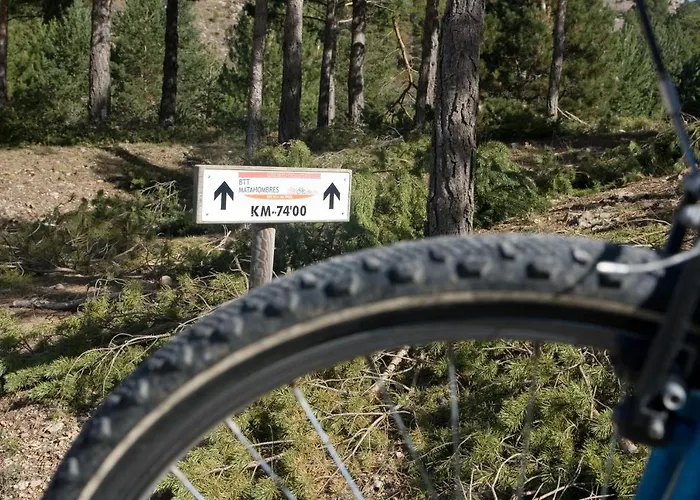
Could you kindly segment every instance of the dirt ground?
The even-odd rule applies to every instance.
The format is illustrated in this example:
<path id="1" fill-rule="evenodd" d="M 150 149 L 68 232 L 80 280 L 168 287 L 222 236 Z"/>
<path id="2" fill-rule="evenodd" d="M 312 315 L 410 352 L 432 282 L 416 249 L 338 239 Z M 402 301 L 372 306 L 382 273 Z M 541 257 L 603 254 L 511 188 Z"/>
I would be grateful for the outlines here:
<path id="1" fill-rule="evenodd" d="M 496 231 L 532 231 L 589 236 L 620 228 L 634 226 L 641 227 L 651 224 L 669 225 L 674 210 L 681 195 L 679 178 L 675 175 L 659 178 L 649 178 L 634 182 L 622 187 L 581 197 L 567 196 L 555 201 L 553 207 L 549 211 L 536 215 L 525 221 L 512 221 L 497 226 Z"/>
<path id="2" fill-rule="evenodd" d="M 78 432 L 84 417 L 80 418 L 65 412 L 59 408 L 26 404 L 14 398 L 0 398 L 0 496 L 5 499 L 31 500 L 39 498 L 54 469 Z"/>
<path id="3" fill-rule="evenodd" d="M 90 200 L 101 190 L 107 195 L 115 195 L 120 191 L 124 167 L 130 164 L 147 163 L 155 171 L 159 170 L 177 172 L 183 172 L 183 162 L 189 151 L 187 147 L 174 145 L 166 147 L 138 144 L 128 144 L 113 148 L 36 146 L 20 149 L 0 149 L 0 187 L 2 191 L 0 206 L 0 221 L 11 222 L 21 220 L 33 220 L 57 208 L 64 210 L 75 208 L 83 198 Z"/>

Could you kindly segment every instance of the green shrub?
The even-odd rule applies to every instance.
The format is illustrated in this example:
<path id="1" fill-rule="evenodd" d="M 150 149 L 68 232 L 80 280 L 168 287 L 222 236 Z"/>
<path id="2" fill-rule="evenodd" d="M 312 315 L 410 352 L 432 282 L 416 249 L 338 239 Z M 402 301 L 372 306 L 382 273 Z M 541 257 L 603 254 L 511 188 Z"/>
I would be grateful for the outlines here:
<path id="1" fill-rule="evenodd" d="M 700 118 L 700 52 L 687 61 L 684 65 L 679 78 L 679 91 L 681 99 L 683 111 Z"/>
<path id="2" fill-rule="evenodd" d="M 11 48 L 8 52 L 8 75 L 12 105 L 9 110 L 0 113 L 0 135 L 2 142 L 15 142 L 21 140 L 42 140 L 64 133 L 66 129 L 74 129 L 85 120 L 87 112 L 87 96 L 90 41 L 90 11 L 81 0 L 76 0 L 61 19 L 42 24 L 39 19 L 13 19 L 10 23 L 9 32 L 12 42 Z"/>
<path id="3" fill-rule="evenodd" d="M 555 129 L 553 124 L 524 101 L 513 99 L 497 97 L 493 97 L 482 100 L 482 109 L 478 116 L 478 128 L 480 137 L 484 140 L 520 140 L 526 138 L 539 138 L 551 136 Z"/>
<path id="4" fill-rule="evenodd" d="M 609 409 L 620 396 L 619 386 L 604 356 L 594 351 L 547 343 L 540 357 L 534 421 L 526 470 L 529 490 L 551 493 L 563 484 L 577 484 L 576 490 L 561 498 L 578 498 L 596 490 L 604 482 L 607 452 L 612 431 Z M 520 456 L 532 368 L 531 346 L 523 342 L 463 342 L 454 345 L 459 387 L 461 477 L 465 487 L 477 498 L 509 498 L 514 495 L 520 474 Z M 317 415 L 322 415 L 324 429 L 362 491 L 370 491 L 376 476 L 388 483 L 378 494 L 403 498 L 428 498 L 415 466 L 407 457 L 404 444 L 384 408 L 378 411 L 377 401 L 368 395 L 372 380 L 364 360 L 356 359 L 296 380 Z M 324 448 L 288 387 L 281 388 L 264 397 L 234 419 L 264 457 L 278 457 L 271 465 L 289 488 L 300 498 L 340 497 L 346 486 L 328 458 Z M 440 496 L 450 497 L 454 484 L 452 460 L 450 406 L 445 344 L 412 348 L 390 388 L 393 402 L 401 408 L 401 416 Z M 274 498 L 278 495 L 265 475 L 241 473 L 252 460 L 238 440 L 222 424 L 201 445 L 190 452 L 180 466 L 208 498 L 224 492 L 235 497 Z M 617 454 L 613 463 L 612 486 L 619 497 L 632 494 L 642 471 L 646 456 L 645 449 L 634 455 Z M 160 487 L 178 494 L 186 494 L 174 477 L 168 477 Z M 228 466 L 213 481 L 210 471 L 222 463 Z M 377 355 L 378 366 L 386 366 L 392 355 Z M 318 476 L 328 469 L 330 478 L 318 482 Z"/>
<path id="5" fill-rule="evenodd" d="M 650 142 L 641 146 L 634 141 L 605 151 L 601 154 L 596 153 L 584 152 L 579 155 L 576 176 L 573 182 L 573 186 L 578 189 L 602 189 L 622 185 L 649 175 L 658 176 L 679 173 L 684 169 L 680 159 L 680 149 L 676 142 L 675 135 L 671 130 L 660 135 Z"/>
<path id="6" fill-rule="evenodd" d="M 487 228 L 509 218 L 524 216 L 534 212 L 540 211 L 548 207 L 548 202 L 540 191 L 532 173 L 526 171 L 511 160 L 509 148 L 501 142 L 489 142 L 480 146 L 477 151 L 476 160 L 475 198 L 476 206 L 474 222 L 476 227 Z"/>
<path id="7" fill-rule="evenodd" d="M 78 313 L 50 326 L 37 327 L 32 330 L 21 329 L 8 313 L 0 310 L 0 393 L 16 393 L 35 402 L 60 401 L 81 409 L 93 407 L 151 351 L 156 348 L 181 325 L 215 306 L 247 292 L 244 276 L 237 272 L 218 274 L 204 278 L 193 278 L 187 275 L 178 276 L 174 287 L 165 286 L 155 290 L 140 280 L 127 281 L 118 296 L 110 298 L 106 293 L 85 302 Z M 107 288 L 115 283 L 107 282 Z"/>
<path id="8" fill-rule="evenodd" d="M 573 191 L 573 182 L 575 178 L 575 170 L 570 167 L 562 166 L 554 154 L 550 151 L 546 151 L 544 154 L 536 156 L 536 165 L 533 169 L 534 179 L 539 191 L 546 196 L 555 196 L 563 194 L 571 194 Z"/>
<path id="9" fill-rule="evenodd" d="M 337 167 L 353 169 L 350 221 L 346 223 L 279 224 L 277 228 L 275 260 L 275 269 L 295 269 L 337 254 L 405 239 L 410 239 L 422 236 L 425 216 L 425 202 L 427 195 L 427 184 L 425 174 L 427 170 L 425 152 L 429 142 L 426 136 L 414 141 L 396 141 L 388 146 L 361 147 L 328 153 L 329 159 L 324 156 L 314 157 L 306 145 L 300 141 L 293 141 L 289 147 L 276 146 L 261 149 L 255 159 L 258 164 L 294 167 Z M 249 242 L 243 234 L 236 242 L 234 251 L 243 254 L 249 253 Z"/>
<path id="10" fill-rule="evenodd" d="M 101 193 L 92 201 L 83 200 L 77 209 L 64 213 L 57 210 L 37 223 L 23 225 L 5 237 L 6 255 L 30 269 L 50 269 L 56 267 L 68 267 L 80 272 L 102 271 L 114 276 L 126 268 L 135 264 L 135 259 L 149 252 L 149 247 L 158 235 L 166 231 L 174 233 L 191 225 L 191 216 L 180 203 L 173 183 L 156 185 L 135 194 L 132 198 L 108 197 Z"/>
<path id="11" fill-rule="evenodd" d="M 661 116 L 663 111 L 657 82 L 658 78 L 651 60 L 637 17 L 634 12 L 629 12 L 625 18 L 625 27 L 620 32 L 615 51 L 617 81 L 619 82 L 618 92 L 610 102 L 615 113 L 630 116 Z M 689 63 L 696 49 L 690 42 L 692 34 L 697 30 L 697 26 L 689 30 L 683 26 L 683 20 L 677 16 L 657 13 L 652 19 L 652 24 L 666 67 L 674 82 L 682 81 L 683 70 Z"/>

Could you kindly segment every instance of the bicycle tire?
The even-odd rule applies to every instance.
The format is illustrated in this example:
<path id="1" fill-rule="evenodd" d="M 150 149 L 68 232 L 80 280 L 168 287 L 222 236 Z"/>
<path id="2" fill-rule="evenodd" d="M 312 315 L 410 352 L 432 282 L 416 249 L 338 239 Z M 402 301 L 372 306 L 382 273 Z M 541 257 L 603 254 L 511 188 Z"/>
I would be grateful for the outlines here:
<path id="1" fill-rule="evenodd" d="M 276 280 L 220 307 L 166 343 L 118 386 L 88 420 L 56 471 L 46 491 L 44 499 L 132 499 L 151 491 L 170 463 L 224 417 L 238 411 L 273 388 L 330 363 L 373 351 L 417 342 L 482 338 L 475 334 L 465 335 L 464 325 L 513 324 L 531 323 L 543 329 L 536 339 L 602 347 L 627 358 L 626 366 L 643 360 L 647 343 L 657 330 L 681 267 L 659 273 L 610 276 L 596 272 L 595 264 L 601 260 L 641 264 L 659 259 L 655 250 L 586 239 L 551 235 L 502 233 L 483 236 L 432 238 L 365 250 L 333 258 Z M 433 337 L 421 340 L 414 325 L 440 325 Z M 508 338 L 531 338 L 530 330 L 520 335 L 515 328 Z"/>

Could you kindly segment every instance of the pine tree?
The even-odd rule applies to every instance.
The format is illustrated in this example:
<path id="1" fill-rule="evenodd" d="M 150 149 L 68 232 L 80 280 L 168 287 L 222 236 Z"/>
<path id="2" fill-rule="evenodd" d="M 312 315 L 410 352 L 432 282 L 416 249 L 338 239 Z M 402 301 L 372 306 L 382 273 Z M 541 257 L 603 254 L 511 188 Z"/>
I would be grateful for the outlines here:
<path id="1" fill-rule="evenodd" d="M 547 103 L 547 115 L 550 120 L 556 120 L 558 116 L 559 106 L 559 95 L 564 56 L 565 28 L 565 21 L 567 0 L 558 0 L 557 5 L 553 33 L 553 46 Z"/>
<path id="2" fill-rule="evenodd" d="M 262 110 L 263 96 L 263 75 L 268 4 L 267 0 L 256 0 L 252 44 L 250 71 L 250 77 L 246 139 L 246 155 L 249 162 L 260 143 L 263 130 Z"/>
<path id="3" fill-rule="evenodd" d="M 448 0 L 441 30 L 437 77 L 436 116 L 433 128 L 432 153 L 428 203 L 428 220 L 427 231 L 429 235 L 448 234 L 464 234 L 472 231 L 475 206 L 474 201 L 474 159 L 476 147 L 476 118 L 479 95 L 479 57 L 485 5 L 485 0 Z"/>
<path id="4" fill-rule="evenodd" d="M 297 138 L 301 135 L 301 115 L 302 57 L 302 22 L 303 0 L 287 0 L 284 32 L 283 53 L 283 64 L 282 87 L 279 120 L 278 139 L 281 144 Z"/>
<path id="5" fill-rule="evenodd" d="M 0 0 L 0 109 L 4 108 L 8 101 L 7 68 L 8 32 L 9 8 L 9 0 Z"/>
<path id="6" fill-rule="evenodd" d="M 165 51 L 163 65 L 163 80 L 159 119 L 160 125 L 164 127 L 168 127 L 174 124 L 176 112 L 177 87 L 178 69 L 178 46 L 179 42 L 178 31 L 178 20 L 179 0 L 168 0 L 166 10 L 165 43 Z"/>
<path id="7" fill-rule="evenodd" d="M 338 7 L 338 0 L 327 0 L 325 24 L 323 36 L 323 54 L 321 64 L 321 74 L 319 88 L 319 94 L 317 120 L 317 127 L 322 128 L 332 124 L 335 116 L 335 101 L 334 70 L 336 54 L 337 36 L 338 29 L 336 12 Z"/>
<path id="8" fill-rule="evenodd" d="M 416 95 L 414 125 L 419 128 L 425 121 L 426 109 L 433 106 L 435 91 L 435 79 L 437 62 L 439 35 L 439 0 L 427 0 L 424 18 L 421 51 L 421 60 Z"/>
<path id="9" fill-rule="evenodd" d="M 365 107 L 364 86 L 364 64 L 366 37 L 365 33 L 366 27 L 366 11 L 367 7 L 366 0 L 352 0 L 352 15 L 351 32 L 352 36 L 349 68 L 348 85 L 349 114 L 351 123 L 358 126 L 362 120 L 362 116 Z"/>
<path id="10" fill-rule="evenodd" d="M 91 122 L 104 122 L 108 119 L 110 112 L 111 88 L 110 58 L 111 50 L 111 0 L 93 0 L 92 15 L 92 29 L 89 86 L 88 113 Z"/>

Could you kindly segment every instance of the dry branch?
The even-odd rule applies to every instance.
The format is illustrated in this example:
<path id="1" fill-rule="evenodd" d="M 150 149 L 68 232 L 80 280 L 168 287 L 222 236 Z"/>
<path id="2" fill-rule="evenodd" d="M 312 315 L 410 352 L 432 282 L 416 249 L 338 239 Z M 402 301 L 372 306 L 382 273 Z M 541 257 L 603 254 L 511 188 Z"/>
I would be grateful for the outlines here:
<path id="1" fill-rule="evenodd" d="M 406 86 L 400 95 L 398 99 L 394 102 L 390 108 L 392 111 L 396 106 L 400 106 L 410 120 L 410 115 L 403 105 L 403 101 L 410 91 L 411 89 L 416 87 L 413 77 L 413 73 L 414 71 L 410 63 L 407 50 L 401 34 L 399 25 L 395 17 L 392 21 L 395 35 L 397 39 L 401 53 L 404 66 L 408 77 L 408 81 Z"/>
<path id="2" fill-rule="evenodd" d="M 379 393 L 382 385 L 386 386 L 386 381 L 391 377 L 398 367 L 400 363 L 406 356 L 409 350 L 409 347 L 403 347 L 398 353 L 394 355 L 386 370 L 382 374 L 379 378 L 371 387 L 369 391 L 370 395 L 375 396 Z"/>
<path id="3" fill-rule="evenodd" d="M 392 21 L 395 34 L 400 47 L 401 52 L 404 65 L 408 75 L 409 82 L 409 86 L 414 86 L 413 75 L 413 69 L 411 65 L 407 54 L 407 50 L 402 38 L 399 26 L 395 17 Z"/>
<path id="4" fill-rule="evenodd" d="M 60 311 L 76 311 L 80 305 L 81 305 L 90 297 L 83 297 L 72 301 L 62 302 L 53 301 L 35 298 L 26 300 L 16 300 L 11 303 L 10 307 L 14 308 L 41 309 Z"/>
<path id="5" fill-rule="evenodd" d="M 577 122 L 585 126 L 591 126 L 588 123 L 577 117 L 577 116 L 570 112 L 564 110 L 560 108 L 558 108 L 559 112 L 563 114 L 565 117 Z"/>

